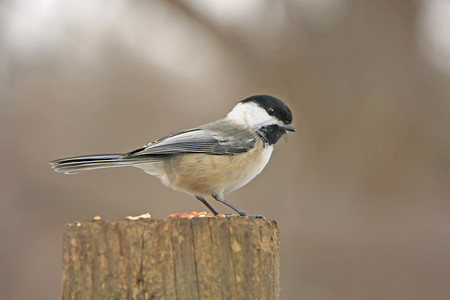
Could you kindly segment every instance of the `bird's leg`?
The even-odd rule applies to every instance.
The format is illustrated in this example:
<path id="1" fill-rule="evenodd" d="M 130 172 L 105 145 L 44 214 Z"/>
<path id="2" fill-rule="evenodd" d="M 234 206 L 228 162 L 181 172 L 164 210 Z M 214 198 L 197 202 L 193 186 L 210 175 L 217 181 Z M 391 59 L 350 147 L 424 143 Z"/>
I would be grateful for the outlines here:
<path id="1" fill-rule="evenodd" d="M 228 206 L 234 210 L 241 216 L 247 216 L 253 218 L 264 218 L 264 216 L 258 215 L 251 215 L 249 214 L 245 211 L 232 204 L 225 200 L 223 196 L 222 195 L 214 194 L 211 196 L 218 201 Z"/>
<path id="2" fill-rule="evenodd" d="M 200 201 L 207 207 L 209 208 L 207 209 L 210 209 L 213 214 L 217 216 L 219 214 L 220 214 L 217 210 L 206 201 L 204 197 L 196 195 L 194 196 Z"/>

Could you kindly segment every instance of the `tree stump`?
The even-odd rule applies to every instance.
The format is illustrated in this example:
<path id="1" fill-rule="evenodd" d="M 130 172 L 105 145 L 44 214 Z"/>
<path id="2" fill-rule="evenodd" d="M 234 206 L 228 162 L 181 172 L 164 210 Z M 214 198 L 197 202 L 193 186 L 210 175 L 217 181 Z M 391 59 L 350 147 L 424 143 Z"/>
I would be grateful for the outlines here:
<path id="1" fill-rule="evenodd" d="M 280 271 L 279 234 L 276 222 L 264 219 L 251 219 L 240 217 L 228 218 L 181 218 L 158 220 L 101 220 L 78 222 L 66 225 L 64 235 L 62 299 L 254 299 L 280 299 Z"/>

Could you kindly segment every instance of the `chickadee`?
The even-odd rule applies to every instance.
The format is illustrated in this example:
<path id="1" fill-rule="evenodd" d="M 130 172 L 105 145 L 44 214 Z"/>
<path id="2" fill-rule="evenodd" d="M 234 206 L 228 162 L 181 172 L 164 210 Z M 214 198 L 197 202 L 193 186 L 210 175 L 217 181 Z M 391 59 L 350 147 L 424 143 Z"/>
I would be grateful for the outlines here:
<path id="1" fill-rule="evenodd" d="M 131 166 L 139 168 L 151 175 L 157 176 L 164 185 L 193 195 L 211 210 L 216 216 L 220 213 L 206 201 L 205 197 L 210 195 L 218 201 L 230 207 L 242 216 L 250 216 L 247 212 L 226 201 L 224 195 L 245 185 L 261 172 L 268 162 L 272 153 L 274 144 L 288 131 L 296 131 L 292 123 L 292 114 L 289 108 L 280 100 L 270 95 L 255 95 L 240 101 L 225 117 L 205 125 L 175 133 L 157 140 L 138 149 L 124 154 L 101 154 L 73 157 L 60 159 L 50 162 L 55 171 L 70 174 L 91 170 L 105 168 Z"/>

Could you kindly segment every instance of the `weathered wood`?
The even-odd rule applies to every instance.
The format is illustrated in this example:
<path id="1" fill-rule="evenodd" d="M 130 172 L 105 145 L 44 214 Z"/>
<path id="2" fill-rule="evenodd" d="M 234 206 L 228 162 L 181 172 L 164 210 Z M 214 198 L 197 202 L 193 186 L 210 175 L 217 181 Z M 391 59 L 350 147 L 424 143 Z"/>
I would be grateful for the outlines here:
<path id="1" fill-rule="evenodd" d="M 280 273 L 279 234 L 276 222 L 268 220 L 231 217 L 229 218 L 197 218 L 189 219 L 141 220 L 137 221 L 123 220 L 112 221 L 104 220 L 78 222 L 65 225 L 63 259 L 64 261 L 62 299 L 246 299 L 280 299 Z"/>

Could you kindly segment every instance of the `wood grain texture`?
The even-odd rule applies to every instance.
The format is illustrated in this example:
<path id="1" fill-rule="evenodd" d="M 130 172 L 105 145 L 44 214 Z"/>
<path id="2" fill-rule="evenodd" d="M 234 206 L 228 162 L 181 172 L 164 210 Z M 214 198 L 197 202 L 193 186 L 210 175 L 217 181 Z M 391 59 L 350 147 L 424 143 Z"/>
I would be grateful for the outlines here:
<path id="1" fill-rule="evenodd" d="M 64 235 L 62 299 L 259 299 L 280 299 L 280 275 L 279 232 L 275 221 L 237 217 L 229 218 L 197 218 L 189 219 L 141 220 L 137 221 L 123 220 L 112 221 L 102 220 L 78 222 L 66 225 Z"/>

